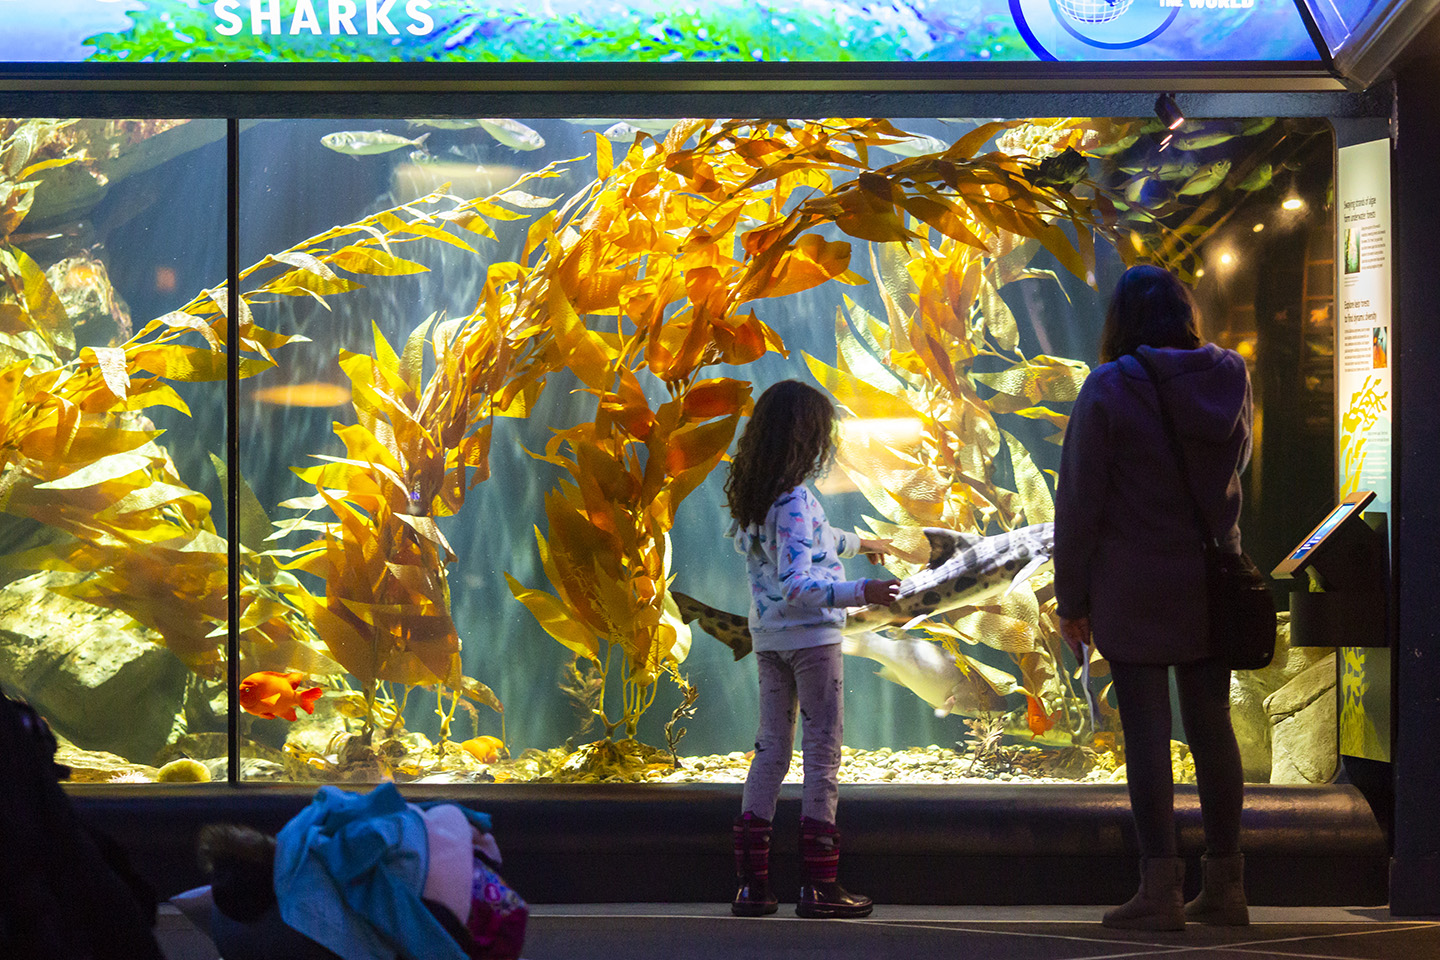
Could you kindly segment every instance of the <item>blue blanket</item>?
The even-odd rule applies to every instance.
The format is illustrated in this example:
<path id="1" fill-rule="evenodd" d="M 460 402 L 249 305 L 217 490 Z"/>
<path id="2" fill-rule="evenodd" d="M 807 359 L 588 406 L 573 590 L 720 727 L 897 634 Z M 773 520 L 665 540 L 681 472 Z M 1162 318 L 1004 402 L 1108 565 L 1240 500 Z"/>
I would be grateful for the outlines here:
<path id="1" fill-rule="evenodd" d="M 366 795 L 349 793 L 332 786 L 321 787 L 309 806 L 294 817 L 277 835 L 275 887 L 283 922 L 349 960 L 466 960 L 466 954 L 434 917 L 421 899 L 428 867 L 428 846 L 424 822 L 416 808 L 407 804 L 393 783 L 382 784 Z M 472 823 L 486 833 L 491 829 L 489 816 L 461 807 Z"/>

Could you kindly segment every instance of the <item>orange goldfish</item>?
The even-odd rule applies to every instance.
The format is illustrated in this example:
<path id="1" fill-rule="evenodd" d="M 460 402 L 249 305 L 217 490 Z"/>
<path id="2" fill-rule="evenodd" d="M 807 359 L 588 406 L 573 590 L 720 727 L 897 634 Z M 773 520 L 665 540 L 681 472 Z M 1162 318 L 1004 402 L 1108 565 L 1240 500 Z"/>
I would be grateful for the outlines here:
<path id="1" fill-rule="evenodd" d="M 290 721 L 297 720 L 296 706 L 313 715 L 315 701 L 321 697 L 323 691 L 319 686 L 301 691 L 299 687 L 305 679 L 305 675 L 299 672 L 283 673 L 271 671 L 261 671 L 252 674 L 240 683 L 238 691 L 239 705 L 247 712 L 266 719 L 280 717 Z"/>
<path id="2" fill-rule="evenodd" d="M 1053 727 L 1059 714 L 1058 710 L 1047 715 L 1044 711 L 1042 703 L 1036 698 L 1027 694 L 1027 722 L 1032 734 L 1032 739 L 1044 733 Z"/>
<path id="3" fill-rule="evenodd" d="M 484 763 L 492 763 L 499 758 L 504 745 L 500 739 L 492 736 L 484 735 L 464 741 L 459 745 L 479 762 Z"/>

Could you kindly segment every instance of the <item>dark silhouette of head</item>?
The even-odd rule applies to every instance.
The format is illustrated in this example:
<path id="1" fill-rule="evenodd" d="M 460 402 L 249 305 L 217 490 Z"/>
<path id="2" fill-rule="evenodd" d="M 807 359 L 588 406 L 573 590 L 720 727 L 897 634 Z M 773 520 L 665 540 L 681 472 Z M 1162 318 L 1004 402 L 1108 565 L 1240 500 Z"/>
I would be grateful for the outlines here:
<path id="1" fill-rule="evenodd" d="M 276 843 L 275 837 L 245 825 L 232 823 L 210 823 L 202 827 L 197 838 L 197 854 L 202 871 L 210 877 L 215 905 L 229 918 L 245 923 L 255 921 L 277 901 L 273 880 Z"/>
<path id="2" fill-rule="evenodd" d="M 1139 265 L 1128 268 L 1118 281 L 1110 303 L 1101 337 L 1100 362 L 1109 362 L 1131 353 L 1141 346 L 1193 349 L 1204 344 L 1199 332 L 1199 315 L 1194 299 L 1188 287 L 1169 271 L 1154 265 Z"/>

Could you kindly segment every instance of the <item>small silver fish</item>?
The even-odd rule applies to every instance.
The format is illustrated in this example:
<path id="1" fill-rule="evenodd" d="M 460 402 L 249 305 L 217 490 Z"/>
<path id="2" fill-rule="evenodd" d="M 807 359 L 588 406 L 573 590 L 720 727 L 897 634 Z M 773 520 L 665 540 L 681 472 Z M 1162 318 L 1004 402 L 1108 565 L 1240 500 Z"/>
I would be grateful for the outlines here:
<path id="1" fill-rule="evenodd" d="M 417 138 L 411 139 L 381 131 L 343 131 L 325 135 L 320 142 L 326 147 L 337 152 L 354 156 L 379 154 L 393 151 L 408 146 L 423 149 L 425 141 L 431 134 L 424 134 Z"/>
<path id="2" fill-rule="evenodd" d="M 875 145 L 872 149 L 881 149 L 904 157 L 914 157 L 926 154 L 942 152 L 949 149 L 950 145 L 934 137 L 926 135 L 916 135 L 907 139 L 881 145 Z"/>
<path id="3" fill-rule="evenodd" d="M 478 120 L 479 125 L 500 143 L 515 150 L 530 151 L 539 149 L 545 146 L 545 141 L 537 131 L 515 120 L 506 118 L 488 118 Z"/>
<path id="4" fill-rule="evenodd" d="M 672 118 L 646 118 L 642 119 L 629 119 L 622 121 L 635 129 L 644 131 L 653 135 L 658 136 L 666 133 L 680 121 Z"/>
<path id="5" fill-rule="evenodd" d="M 648 118 L 621 120 L 614 118 L 563 118 L 568 122 L 576 125 L 593 128 L 626 126 L 633 131 L 643 131 L 658 136 L 666 133 L 681 120 L 673 118 Z"/>
<path id="6" fill-rule="evenodd" d="M 455 130 L 471 129 L 482 126 L 484 121 L 477 119 L 438 118 L 428 119 L 410 119 L 406 122 L 413 126 L 428 126 L 436 129 Z"/>
<path id="7" fill-rule="evenodd" d="M 618 142 L 632 142 L 641 131 L 637 128 L 624 121 L 620 121 L 605 129 L 602 134 L 607 139 Z"/>

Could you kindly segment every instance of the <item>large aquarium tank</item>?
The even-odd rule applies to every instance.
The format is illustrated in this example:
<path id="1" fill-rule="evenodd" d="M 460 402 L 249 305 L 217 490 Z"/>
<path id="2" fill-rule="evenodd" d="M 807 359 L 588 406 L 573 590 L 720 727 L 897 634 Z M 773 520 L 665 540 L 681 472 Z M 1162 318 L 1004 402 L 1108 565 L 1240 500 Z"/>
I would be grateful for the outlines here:
<path id="1" fill-rule="evenodd" d="M 1126 756 L 1103 659 L 1077 665 L 1058 637 L 1048 529 L 1067 413 L 1095 359 L 1108 292 L 1128 264 L 1160 262 L 1195 286 L 1206 337 L 1245 356 L 1256 390 L 1256 444 L 1242 520 L 1247 549 L 1265 567 L 1330 507 L 1333 455 L 1334 134 L 1324 121 L 1264 117 L 1191 120 L 1171 133 L 1155 118 L 381 118 L 242 120 L 238 136 L 238 293 L 227 280 L 226 122 L 218 120 L 0 119 L 0 397 L 8 406 L 0 478 L 0 686 L 31 701 L 55 728 L 73 782 L 734 782 L 743 780 L 759 714 L 744 562 L 727 538 L 726 464 L 755 396 L 778 379 L 802 379 L 830 395 L 841 413 L 839 457 L 815 486 L 834 525 L 895 543 L 888 568 L 918 599 L 900 613 L 856 612 L 847 636 L 844 782 L 1121 782 Z M 1283 614 L 1274 665 L 1233 678 L 1232 713 L 1251 782 L 1324 783 L 1336 772 L 1334 661 L 1330 651 L 1290 647 Z M 980 579 L 947 544 L 977 542 L 1010 573 Z M 1178 780 L 1194 776 L 1177 722 L 1173 755 Z M 946 600 L 921 603 L 919 583 Z M 856 557 L 853 576 L 879 573 Z"/>

